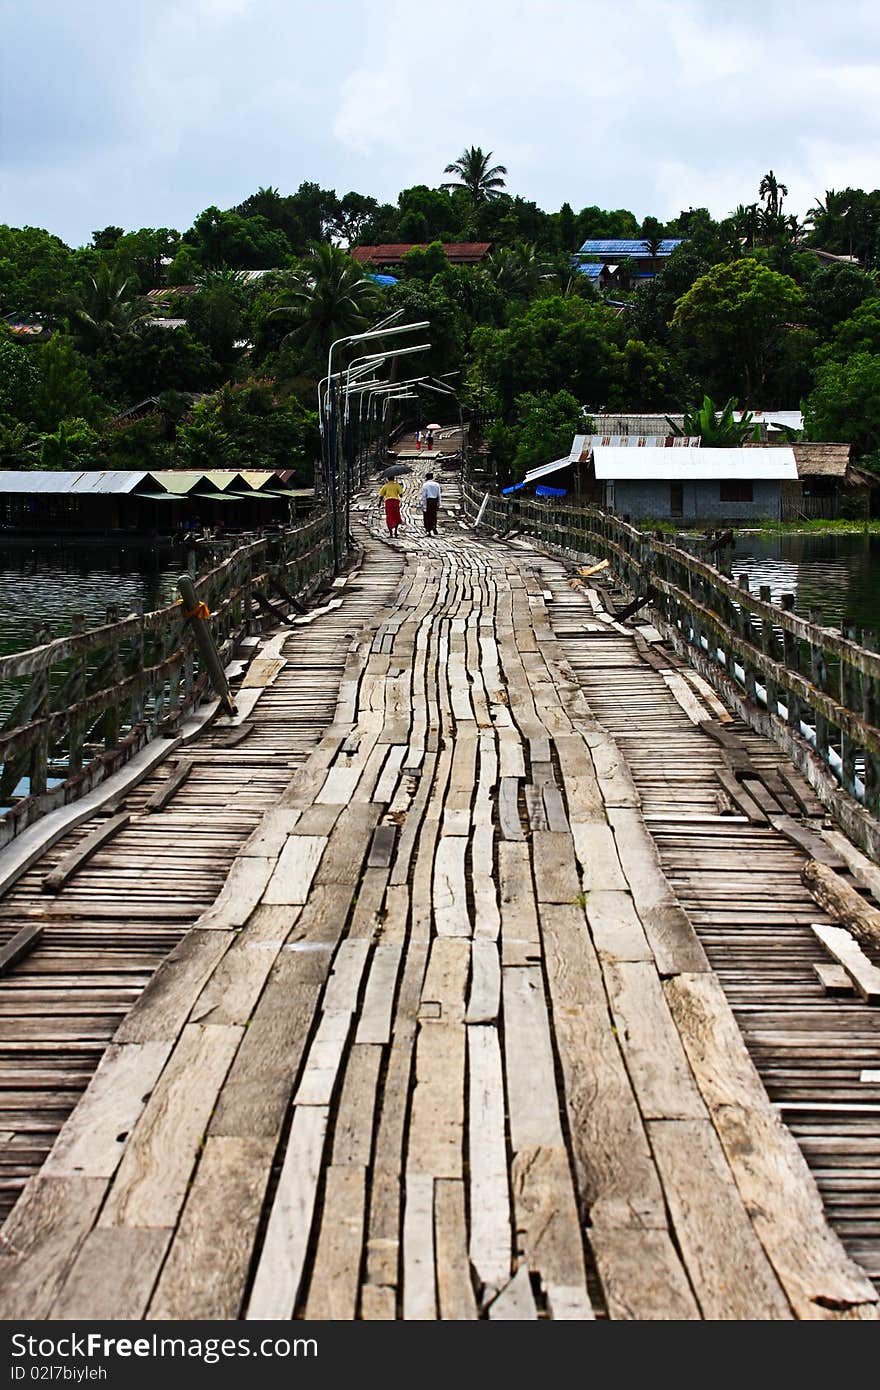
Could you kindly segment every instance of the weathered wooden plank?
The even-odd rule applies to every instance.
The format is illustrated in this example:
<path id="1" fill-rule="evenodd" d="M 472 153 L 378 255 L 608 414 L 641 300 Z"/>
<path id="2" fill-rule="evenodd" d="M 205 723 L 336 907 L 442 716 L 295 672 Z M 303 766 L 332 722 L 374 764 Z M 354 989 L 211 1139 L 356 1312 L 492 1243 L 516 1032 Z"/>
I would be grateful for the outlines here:
<path id="1" fill-rule="evenodd" d="M 188 1024 L 184 1030 L 132 1132 L 99 1221 L 102 1226 L 162 1227 L 176 1224 L 216 1098 L 240 1042 L 243 1030 L 239 1027 Z"/>
<path id="2" fill-rule="evenodd" d="M 470 1277 L 464 1183 L 456 1180 L 439 1179 L 434 1185 L 434 1224 L 437 1298 L 440 1318 L 446 1320 L 476 1320 L 478 1313 Z"/>
<path id="3" fill-rule="evenodd" d="M 234 932 L 216 930 L 202 931 L 194 928 L 166 958 L 119 1028 L 113 1040 L 118 1043 L 174 1042 L 183 1028 L 194 1004 L 207 980 L 234 940 Z"/>
<path id="4" fill-rule="evenodd" d="M 144 806 L 144 810 L 149 813 L 154 813 L 164 810 L 173 799 L 177 793 L 188 780 L 192 772 L 194 765 L 193 759 L 184 757 L 178 760 L 177 764 L 171 774 L 160 786 L 147 801 Z"/>
<path id="5" fill-rule="evenodd" d="M 495 942 L 476 938 L 471 943 L 471 972 L 466 1017 L 468 1024 L 496 1022 L 500 1009 L 501 969 L 498 949 Z"/>
<path id="6" fill-rule="evenodd" d="M 616 849 L 640 919 L 644 928 L 660 973 L 666 975 L 682 971 L 695 972 L 709 969 L 708 961 L 691 922 L 676 898 L 665 876 L 656 847 L 639 811 L 629 808 L 609 808 L 608 816 L 613 828 Z"/>
<path id="7" fill-rule="evenodd" d="M 818 902 L 825 909 L 860 940 L 875 946 L 880 945 L 880 911 L 864 901 L 857 891 L 831 869 L 815 860 L 808 860 L 802 871 L 802 880 Z"/>
<path id="8" fill-rule="evenodd" d="M 510 1281 L 499 1293 L 489 1307 L 488 1315 L 491 1320 L 535 1320 L 538 1316 L 529 1280 L 526 1266 L 522 1265 Z"/>
<path id="9" fill-rule="evenodd" d="M 398 942 L 380 941 L 374 951 L 357 1028 L 356 1044 L 385 1043 L 391 1040 L 391 1024 L 394 1002 L 394 990 L 400 967 L 402 947 Z"/>
<path id="10" fill-rule="evenodd" d="M 273 1139 L 208 1135 L 168 1257 L 146 1315 L 151 1319 L 194 1320 L 230 1320 L 239 1318 L 261 1211 L 276 1147 Z"/>
<path id="11" fill-rule="evenodd" d="M 681 975 L 665 983 L 665 993 L 689 1059 L 756 1232 L 798 1318 L 835 1318 L 862 1309 L 870 1312 L 876 1308 L 876 1293 L 865 1275 L 854 1265 L 828 1227 L 819 1195 L 798 1145 L 772 1109 L 717 979 L 711 974 Z"/>
<path id="12" fill-rule="evenodd" d="M 588 1295 L 581 1232 L 567 1151 L 561 1148 L 522 1150 L 514 1156 L 511 1174 L 518 1247 L 530 1271 L 539 1277 L 545 1293 L 552 1289 L 565 1290 L 564 1305 L 570 1318 L 577 1309 L 581 1319 L 593 1319 L 592 1307 Z"/>
<path id="13" fill-rule="evenodd" d="M 49 893 L 57 893 L 94 855 L 99 849 L 110 841 L 128 825 L 131 819 L 130 813 L 122 812 L 108 818 L 62 857 L 52 871 L 43 878 L 41 885 L 43 891 Z"/>
<path id="14" fill-rule="evenodd" d="M 328 1119 L 327 1107 L 308 1106 L 296 1109 L 268 1222 L 264 1241 L 245 1315 L 246 1320 L 290 1319 L 293 1314 L 300 1290 L 310 1236 Z"/>
<path id="15" fill-rule="evenodd" d="M 380 1046 L 356 1043 L 351 1049 L 347 1060 L 343 1085 L 336 1114 L 333 1140 L 332 1163 L 336 1166 L 356 1166 L 367 1168 L 371 1163 L 375 1112 L 378 1102 L 378 1085 L 384 1050 Z"/>
<path id="16" fill-rule="evenodd" d="M 300 834 L 293 834 L 287 840 L 277 860 L 272 866 L 262 898 L 267 905 L 301 905 L 305 903 L 313 880 L 328 842 L 325 837 Z"/>
<path id="17" fill-rule="evenodd" d="M 874 966 L 852 935 L 845 928 L 813 923 L 811 930 L 837 963 L 844 968 L 861 997 L 869 1004 L 880 1004 L 880 969 Z"/>
<path id="18" fill-rule="evenodd" d="M 562 1146 L 562 1138 L 549 1025 L 541 972 L 538 967 L 505 967 L 502 972 L 504 1031 L 504 1058 L 511 1146 L 514 1150 Z"/>
<path id="19" fill-rule="evenodd" d="M 294 1099 L 296 1106 L 329 1106 L 335 1087 L 343 1056 L 347 1046 L 353 1019 L 350 1011 L 322 1014 L 318 1027 L 311 1041 Z"/>
<path id="20" fill-rule="evenodd" d="M 220 893 L 211 907 L 196 921 L 196 927 L 202 930 L 222 931 L 243 926 L 261 899 L 275 867 L 275 861 L 267 857 L 245 856 L 236 859 L 231 866 L 229 874 Z"/>
<path id="21" fill-rule="evenodd" d="M 397 1320 L 395 1291 L 392 1287 L 370 1284 L 366 1284 L 361 1287 L 360 1314 L 361 1319 L 366 1321 L 383 1320 Z"/>
<path id="22" fill-rule="evenodd" d="M 6 1320 L 22 1322 L 46 1318 L 82 1244 L 92 1226 L 106 1191 L 106 1180 L 99 1178 L 73 1177 L 52 1177 L 39 1175 L 31 1179 L 4 1225 L 0 1255 L 0 1314 Z"/>
<path id="23" fill-rule="evenodd" d="M 108 1048 L 88 1086 L 58 1137 L 43 1167 L 45 1176 L 78 1176 L 110 1178 L 121 1160 L 125 1142 L 143 1109 L 146 1098 L 152 1090 L 172 1050 L 171 1042 L 149 1042 L 141 1044 L 112 1045 Z"/>
<path id="24" fill-rule="evenodd" d="M 468 1027 L 469 1090 L 468 1163 L 470 1219 L 470 1259 L 487 1295 L 491 1296 L 507 1283 L 511 1274 L 511 1216 L 505 1134 L 505 1103 L 501 1056 L 497 1030 L 489 1027 Z"/>
<path id="25" fill-rule="evenodd" d="M 653 963 L 641 961 L 619 961 L 604 964 L 604 972 L 611 1009 L 623 1053 L 642 1114 L 647 1119 L 680 1118 L 703 1119 L 707 1112 L 698 1091 Z"/>
<path id="26" fill-rule="evenodd" d="M 357 1310 L 359 1275 L 363 1239 L 366 1174 L 364 1167 L 350 1165 L 337 1167 L 332 1165 L 327 1168 L 320 1230 L 309 1282 L 309 1287 L 304 1316 L 310 1320 L 330 1320 L 353 1321 Z"/>
<path id="27" fill-rule="evenodd" d="M 415 1086 L 412 1098 L 407 1153 L 407 1171 L 435 1176 L 457 1178 L 462 1176 L 464 1117 L 465 1032 L 463 1024 L 427 1021 L 420 1025 L 416 1047 Z"/>
<path id="28" fill-rule="evenodd" d="M 52 1320 L 129 1320 L 143 1317 L 160 1267 L 172 1235 L 169 1229 L 115 1228 L 97 1227 L 89 1232 L 51 1310 Z"/>
<path id="29" fill-rule="evenodd" d="M 629 893 L 607 890 L 591 890 L 587 896 L 585 909 L 591 935 L 597 951 L 603 961 L 653 961 L 653 954 Z"/>
<path id="30" fill-rule="evenodd" d="M 406 1320 L 434 1320 L 437 1316 L 435 1273 L 434 1224 L 434 1178 L 408 1171 L 406 1175 L 403 1223 L 403 1315 Z"/>
<path id="31" fill-rule="evenodd" d="M 826 995 L 833 997 L 838 996 L 851 996 L 855 993 L 853 983 L 843 966 L 822 962 L 813 964 L 813 970 L 821 985 Z"/>
<path id="32" fill-rule="evenodd" d="M 649 1121 L 648 1131 L 671 1213 L 676 1238 L 704 1319 L 790 1319 L 790 1306 L 757 1238 L 710 1120 Z"/>
<path id="33" fill-rule="evenodd" d="M 581 889 L 571 834 L 549 831 L 534 831 L 532 838 L 532 853 L 536 896 L 539 903 L 574 903 L 579 897 Z"/>
<path id="34" fill-rule="evenodd" d="M 588 1237 L 595 1259 L 609 1315 L 612 1320 L 699 1320 L 701 1315 L 671 1238 L 666 1231 L 653 1229 L 639 1230 L 603 1226 L 589 1230 Z"/>
<path id="35" fill-rule="evenodd" d="M 43 934 L 43 927 L 37 924 L 24 927 L 15 933 L 11 939 L 0 949 L 0 976 L 4 975 L 16 964 L 31 952 L 39 942 Z"/>
<path id="36" fill-rule="evenodd" d="M 468 840 L 462 836 L 442 835 L 438 840 L 435 854 L 432 890 L 433 913 L 435 929 L 441 936 L 456 937 L 469 937 L 472 933 L 467 897 L 465 862 Z"/>
<path id="37" fill-rule="evenodd" d="M 628 886 L 618 856 L 613 832 L 607 822 L 582 822 L 572 822 L 571 830 L 576 856 L 580 865 L 583 891 L 587 893 L 597 890 L 627 891 Z"/>

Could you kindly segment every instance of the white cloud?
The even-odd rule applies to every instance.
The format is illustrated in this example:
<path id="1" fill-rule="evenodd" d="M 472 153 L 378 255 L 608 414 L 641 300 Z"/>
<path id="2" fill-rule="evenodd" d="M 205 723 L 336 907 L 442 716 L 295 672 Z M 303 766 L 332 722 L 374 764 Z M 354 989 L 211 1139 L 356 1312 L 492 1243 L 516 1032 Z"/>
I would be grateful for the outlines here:
<path id="1" fill-rule="evenodd" d="M 413 183 L 440 184 L 444 167 L 468 145 L 479 144 L 509 169 L 508 189 L 553 210 L 566 200 L 577 208 L 591 203 L 668 216 L 689 205 L 707 205 L 717 215 L 756 197 L 759 177 L 771 166 L 789 187 L 792 210 L 803 212 L 826 187 L 877 185 L 876 151 L 880 137 L 880 7 L 868 0 L 851 0 L 844 23 L 833 22 L 823 0 L 633 0 L 514 0 L 445 0 L 442 10 L 395 0 L 155 0 L 152 6 L 90 0 L 91 26 L 79 23 L 67 0 L 15 6 L 1 2 L 7 75 L 0 93 L 2 214 L 15 222 L 39 220 L 74 242 L 105 222 L 186 226 L 203 206 L 236 202 L 263 183 L 291 190 L 304 179 L 389 199 Z"/>

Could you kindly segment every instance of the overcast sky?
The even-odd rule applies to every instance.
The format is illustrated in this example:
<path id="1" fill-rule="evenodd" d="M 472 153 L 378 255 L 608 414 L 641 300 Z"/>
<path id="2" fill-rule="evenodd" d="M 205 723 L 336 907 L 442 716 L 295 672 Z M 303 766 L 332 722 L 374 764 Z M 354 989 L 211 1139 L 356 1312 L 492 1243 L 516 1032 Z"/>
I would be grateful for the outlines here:
<path id="1" fill-rule="evenodd" d="M 791 210 L 802 213 L 828 188 L 880 186 L 880 3 L 858 0 L 836 8 L 821 0 L 443 0 L 435 6 L 410 0 L 0 0 L 0 223 L 42 225 L 78 246 L 104 225 L 188 227 L 206 205 L 232 206 L 263 184 L 293 192 L 303 179 L 392 201 L 404 186 L 441 183 L 445 165 L 474 143 L 508 167 L 508 190 L 555 211 L 564 200 L 668 217 L 689 206 L 708 206 L 716 217 L 757 196 L 758 179 L 770 167 L 789 188 Z"/>

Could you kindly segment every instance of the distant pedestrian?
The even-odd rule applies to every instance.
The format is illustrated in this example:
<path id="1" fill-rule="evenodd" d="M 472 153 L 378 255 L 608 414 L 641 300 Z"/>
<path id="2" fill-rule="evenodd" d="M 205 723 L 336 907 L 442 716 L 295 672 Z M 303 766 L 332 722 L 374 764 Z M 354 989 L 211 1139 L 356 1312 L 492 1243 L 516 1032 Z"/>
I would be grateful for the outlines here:
<path id="1" fill-rule="evenodd" d="M 426 432 L 426 447 L 428 451 L 432 450 L 433 442 L 433 431 L 429 429 Z"/>
<path id="2" fill-rule="evenodd" d="M 422 438 L 420 429 L 417 429 L 415 433 L 415 446 L 417 450 L 421 450 L 421 442 Z"/>
<path id="3" fill-rule="evenodd" d="M 380 508 L 384 501 L 385 518 L 390 536 L 396 537 L 401 521 L 400 499 L 403 495 L 403 489 L 400 483 L 395 479 L 388 479 L 379 490 Z"/>
<path id="4" fill-rule="evenodd" d="M 424 516 L 424 526 L 426 534 L 437 534 L 437 523 L 441 492 L 440 486 L 432 473 L 428 473 L 421 492 L 421 504 Z"/>

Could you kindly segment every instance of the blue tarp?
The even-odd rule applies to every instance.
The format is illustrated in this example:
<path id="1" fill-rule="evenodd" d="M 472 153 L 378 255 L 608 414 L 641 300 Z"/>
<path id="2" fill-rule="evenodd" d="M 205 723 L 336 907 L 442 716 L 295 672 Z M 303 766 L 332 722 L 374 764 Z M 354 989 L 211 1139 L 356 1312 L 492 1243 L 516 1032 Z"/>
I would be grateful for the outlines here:
<path id="1" fill-rule="evenodd" d="M 396 277 L 385 274 L 370 274 L 366 277 L 383 286 L 392 286 L 399 282 Z"/>
<path id="2" fill-rule="evenodd" d="M 567 490 L 563 488 L 555 488 L 543 485 L 538 485 L 535 490 L 536 496 L 547 497 L 565 497 L 567 494 Z"/>
<path id="3" fill-rule="evenodd" d="M 508 495 L 521 489 L 526 485 L 523 481 L 517 484 L 502 489 L 502 495 Z"/>

